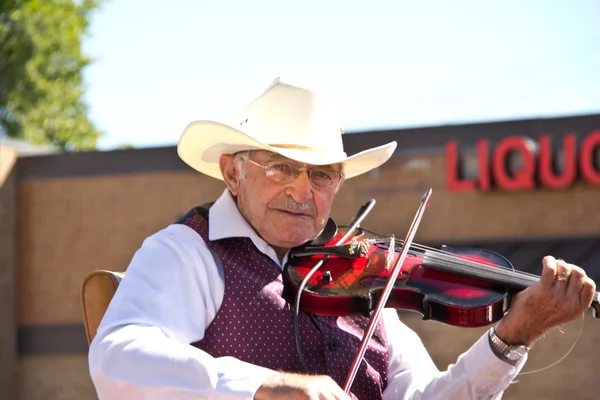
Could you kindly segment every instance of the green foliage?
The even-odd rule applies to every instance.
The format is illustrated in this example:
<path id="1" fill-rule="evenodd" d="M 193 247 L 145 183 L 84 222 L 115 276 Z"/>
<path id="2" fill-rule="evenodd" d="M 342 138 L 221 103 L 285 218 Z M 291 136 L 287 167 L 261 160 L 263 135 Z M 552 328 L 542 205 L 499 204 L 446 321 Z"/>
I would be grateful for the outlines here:
<path id="1" fill-rule="evenodd" d="M 12 137 L 21 138 L 35 144 L 52 144 L 67 149 L 94 149 L 100 134 L 87 117 L 87 107 L 83 101 L 83 82 L 82 69 L 91 62 L 81 51 L 81 40 L 87 29 L 89 13 L 99 6 L 99 0 L 0 0 L 0 132 Z"/>

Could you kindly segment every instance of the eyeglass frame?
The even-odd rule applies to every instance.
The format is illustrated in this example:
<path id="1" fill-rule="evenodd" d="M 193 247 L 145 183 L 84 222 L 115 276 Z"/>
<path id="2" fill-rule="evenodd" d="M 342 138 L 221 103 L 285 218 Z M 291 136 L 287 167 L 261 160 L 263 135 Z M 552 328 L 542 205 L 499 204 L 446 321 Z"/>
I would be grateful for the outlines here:
<path id="1" fill-rule="evenodd" d="M 245 158 L 245 161 L 249 161 L 258 167 L 262 168 L 265 172 L 266 177 L 274 182 L 282 184 L 288 184 L 296 180 L 304 170 L 307 172 L 307 175 L 312 187 L 317 190 L 321 191 L 325 191 L 333 189 L 338 187 L 343 180 L 344 176 L 343 172 L 332 168 L 328 168 L 332 171 L 340 175 L 338 181 L 329 187 L 319 187 L 315 186 L 311 176 L 314 168 L 328 169 L 323 167 L 310 167 L 312 168 L 301 167 L 295 163 L 291 161 L 271 161 L 264 165 L 257 162 L 249 158 Z M 283 164 L 292 165 L 298 170 L 293 177 L 289 182 L 278 182 L 270 177 L 268 174 L 268 169 L 277 164 Z"/>

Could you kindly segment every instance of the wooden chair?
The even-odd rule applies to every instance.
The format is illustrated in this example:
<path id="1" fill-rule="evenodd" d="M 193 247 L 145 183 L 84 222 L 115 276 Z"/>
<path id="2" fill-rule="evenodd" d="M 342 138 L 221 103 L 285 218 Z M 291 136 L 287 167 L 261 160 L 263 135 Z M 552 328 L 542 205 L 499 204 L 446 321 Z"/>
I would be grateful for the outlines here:
<path id="1" fill-rule="evenodd" d="M 89 274 L 83 281 L 81 288 L 81 302 L 83 317 L 88 343 L 89 346 L 97 332 L 98 327 L 105 313 L 107 308 L 115 293 L 124 275 L 124 272 L 120 272 L 105 270 L 98 270 Z"/>

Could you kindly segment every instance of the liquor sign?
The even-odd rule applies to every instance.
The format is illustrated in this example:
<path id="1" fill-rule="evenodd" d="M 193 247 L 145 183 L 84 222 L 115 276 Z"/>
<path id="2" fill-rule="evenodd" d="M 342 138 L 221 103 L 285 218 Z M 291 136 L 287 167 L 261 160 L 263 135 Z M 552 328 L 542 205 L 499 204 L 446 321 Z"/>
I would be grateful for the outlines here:
<path id="1" fill-rule="evenodd" d="M 533 190 L 539 187 L 545 187 L 555 189 L 563 189 L 573 184 L 576 180 L 581 179 L 595 186 L 600 186 L 600 170 L 597 154 L 600 150 L 600 128 L 586 135 L 578 146 L 576 134 L 568 133 L 562 138 L 563 168 L 559 173 L 555 168 L 557 157 L 551 138 L 547 135 L 541 136 L 537 142 L 525 137 L 515 136 L 506 137 L 501 140 L 492 148 L 488 140 L 481 140 L 476 143 L 477 167 L 477 179 L 467 179 L 460 173 L 462 164 L 461 157 L 457 143 L 452 141 L 447 143 L 445 148 L 447 185 L 450 191 L 470 191 L 477 190 L 486 191 L 494 187 L 510 191 L 525 190 Z M 522 161 L 518 169 L 511 170 L 508 165 L 508 159 L 514 155 L 519 155 Z"/>

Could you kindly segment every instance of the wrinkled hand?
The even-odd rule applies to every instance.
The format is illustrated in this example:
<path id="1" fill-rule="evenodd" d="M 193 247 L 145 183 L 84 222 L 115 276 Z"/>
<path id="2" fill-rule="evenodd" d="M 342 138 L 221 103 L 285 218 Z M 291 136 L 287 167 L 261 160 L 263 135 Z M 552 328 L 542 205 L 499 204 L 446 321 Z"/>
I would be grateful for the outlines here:
<path id="1" fill-rule="evenodd" d="M 508 344 L 524 344 L 529 346 L 538 338 L 552 328 L 574 320 L 582 316 L 590 306 L 596 289 L 595 283 L 588 277 L 583 269 L 562 260 L 557 260 L 550 255 L 543 258 L 543 268 L 540 281 L 519 293 L 506 316 L 499 322 L 496 328 L 497 335 Z"/>
<path id="2" fill-rule="evenodd" d="M 331 378 L 325 375 L 304 375 L 289 373 L 281 373 L 267 379 L 254 395 L 254 400 L 274 400 L 278 399 L 297 400 L 350 400 L 354 398 L 346 394 L 338 384 Z"/>

